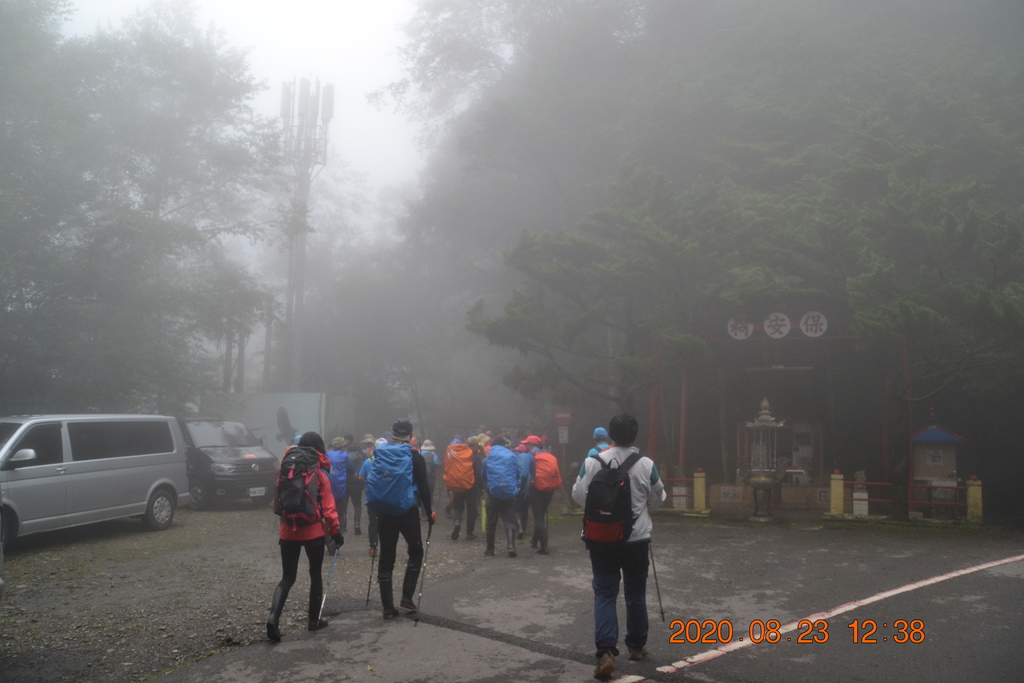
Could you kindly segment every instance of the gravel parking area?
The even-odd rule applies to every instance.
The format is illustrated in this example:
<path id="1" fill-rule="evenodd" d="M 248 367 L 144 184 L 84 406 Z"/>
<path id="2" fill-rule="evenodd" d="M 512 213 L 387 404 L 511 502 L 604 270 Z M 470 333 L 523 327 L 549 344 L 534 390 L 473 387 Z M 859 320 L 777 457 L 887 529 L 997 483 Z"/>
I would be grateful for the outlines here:
<path id="1" fill-rule="evenodd" d="M 266 639 L 264 623 L 272 592 L 280 576 L 276 518 L 266 509 L 241 500 L 207 512 L 179 509 L 170 530 L 149 533 L 136 518 L 20 538 L 7 554 L 4 575 L 9 591 L 0 606 L 0 682 L 74 681 L 107 682 L 144 681 L 212 654 Z M 364 600 L 370 568 L 365 535 L 347 535 L 328 595 L 328 615 L 332 600 Z M 456 570 L 478 554 L 468 546 L 432 543 L 430 572 L 437 575 Z M 305 628 L 308 581 L 302 559 L 299 578 L 286 607 L 282 628 L 286 633 Z"/>

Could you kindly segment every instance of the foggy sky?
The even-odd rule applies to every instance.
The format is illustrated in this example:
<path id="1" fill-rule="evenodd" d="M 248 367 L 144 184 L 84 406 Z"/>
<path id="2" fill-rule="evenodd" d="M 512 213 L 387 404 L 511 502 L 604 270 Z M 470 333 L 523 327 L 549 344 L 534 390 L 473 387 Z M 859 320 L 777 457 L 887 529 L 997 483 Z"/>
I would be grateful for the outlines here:
<path id="1" fill-rule="evenodd" d="M 367 103 L 366 94 L 401 76 L 396 50 L 402 39 L 400 26 L 411 17 L 415 8 L 413 0 L 387 0 L 383 2 L 339 2 L 335 0 L 304 0 L 282 3 L 251 3 L 244 0 L 194 0 L 200 27 L 212 23 L 222 30 L 231 46 L 249 50 L 250 73 L 270 86 L 254 104 L 259 112 L 269 116 L 279 115 L 281 82 L 304 77 L 335 85 L 335 117 L 330 127 L 331 143 L 330 160 L 342 160 L 356 173 L 366 175 L 371 201 L 383 187 L 414 181 L 423 161 L 414 143 L 415 126 L 388 108 L 378 111 Z M 65 30 L 68 35 L 92 34 L 97 25 L 119 27 L 123 18 L 148 5 L 148 0 L 72 0 L 75 11 Z"/>

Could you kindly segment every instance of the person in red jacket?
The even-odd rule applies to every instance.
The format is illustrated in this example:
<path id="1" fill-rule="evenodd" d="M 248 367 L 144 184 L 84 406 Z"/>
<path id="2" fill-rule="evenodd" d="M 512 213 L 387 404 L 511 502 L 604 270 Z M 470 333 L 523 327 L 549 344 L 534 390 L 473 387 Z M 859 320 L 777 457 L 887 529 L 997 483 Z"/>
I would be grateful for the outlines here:
<path id="1" fill-rule="evenodd" d="M 323 595 L 322 565 L 324 560 L 326 536 L 330 536 L 333 543 L 339 547 L 344 544 L 335 502 L 327 474 L 330 468 L 323 439 L 318 433 L 310 431 L 303 434 L 298 443 L 298 447 L 315 450 L 319 457 L 319 466 L 316 472 L 318 482 L 321 523 L 297 525 L 282 520 L 279 532 L 279 539 L 283 576 L 276 588 L 266 624 L 268 637 L 274 642 L 281 642 L 279 622 L 289 591 L 296 581 L 300 554 L 304 548 L 309 564 L 310 586 L 308 613 L 308 630 L 313 631 L 327 626 L 328 622 L 320 617 L 321 603 Z"/>

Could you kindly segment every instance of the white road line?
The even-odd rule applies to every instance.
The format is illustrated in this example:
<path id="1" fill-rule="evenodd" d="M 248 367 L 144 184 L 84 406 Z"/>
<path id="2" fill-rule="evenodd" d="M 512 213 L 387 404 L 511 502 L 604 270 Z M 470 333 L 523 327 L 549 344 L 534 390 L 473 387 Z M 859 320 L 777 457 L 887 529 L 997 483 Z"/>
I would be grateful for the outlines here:
<path id="1" fill-rule="evenodd" d="M 802 619 L 782 626 L 779 630 L 780 634 L 796 630 L 801 622 L 828 619 L 864 606 L 907 592 L 979 571 L 1024 560 L 1024 554 L 1006 558 L 947 573 L 912 583 L 859 600 L 843 604 L 827 611 L 813 614 Z M 758 644 L 749 640 L 732 642 L 686 658 L 669 666 L 657 667 L 658 672 L 669 673 L 715 659 L 725 654 Z"/>

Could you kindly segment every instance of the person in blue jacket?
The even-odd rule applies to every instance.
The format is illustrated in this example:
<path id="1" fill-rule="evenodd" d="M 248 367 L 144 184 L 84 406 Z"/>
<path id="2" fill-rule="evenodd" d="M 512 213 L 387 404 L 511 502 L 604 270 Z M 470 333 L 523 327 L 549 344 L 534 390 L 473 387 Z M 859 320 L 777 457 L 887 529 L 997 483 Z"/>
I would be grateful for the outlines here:
<path id="1" fill-rule="evenodd" d="M 507 443 L 499 437 L 491 447 L 488 456 L 483 462 L 482 473 L 482 489 L 487 492 L 486 512 L 487 516 L 486 529 L 486 544 L 485 555 L 494 557 L 496 529 L 499 518 L 502 520 L 506 533 L 508 557 L 513 558 L 517 557 L 516 540 L 518 529 L 518 520 L 516 498 L 523 479 L 521 475 L 517 455 L 507 448 Z"/>
<path id="2" fill-rule="evenodd" d="M 327 458 L 330 463 L 330 468 L 328 475 L 335 500 L 341 528 L 343 533 L 347 532 L 348 483 L 353 480 L 355 473 L 354 468 L 346 447 L 348 442 L 342 437 L 334 437 L 330 444 L 330 449 L 326 454 Z"/>
<path id="3" fill-rule="evenodd" d="M 530 498 L 531 492 L 531 486 L 534 476 L 534 454 L 539 451 L 543 441 L 540 436 L 532 435 L 524 439 L 516 450 L 521 477 L 520 492 L 517 499 L 518 531 L 517 535 L 518 539 L 523 539 L 525 530 L 528 526 L 528 518 L 531 506 Z"/>
<path id="4" fill-rule="evenodd" d="M 595 446 L 588 452 L 588 458 L 599 454 L 611 447 L 611 442 L 609 438 L 607 430 L 602 426 L 598 426 L 593 433 L 593 438 L 595 442 Z"/>
<path id="5" fill-rule="evenodd" d="M 365 489 L 365 483 L 373 463 L 375 444 L 375 440 L 372 434 L 368 434 L 363 437 L 361 443 L 362 449 L 365 456 L 359 471 L 356 476 L 362 489 Z M 378 545 L 378 521 L 377 514 L 372 510 L 367 507 L 369 552 L 370 557 L 376 557 Z"/>

